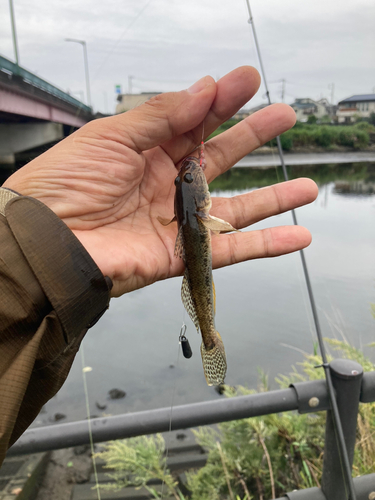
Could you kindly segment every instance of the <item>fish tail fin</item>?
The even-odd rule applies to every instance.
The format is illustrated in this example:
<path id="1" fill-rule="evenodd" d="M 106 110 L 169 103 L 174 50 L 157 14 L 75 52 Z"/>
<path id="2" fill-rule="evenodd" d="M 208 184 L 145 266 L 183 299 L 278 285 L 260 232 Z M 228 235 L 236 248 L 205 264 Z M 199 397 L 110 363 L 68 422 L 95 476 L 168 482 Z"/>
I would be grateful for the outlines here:
<path id="1" fill-rule="evenodd" d="M 204 373 L 207 383 L 210 386 L 223 384 L 226 373 L 227 368 L 225 351 L 223 343 L 219 333 L 216 331 L 217 337 L 212 348 L 207 349 L 202 341 L 201 348 L 201 353 L 203 365 Z"/>

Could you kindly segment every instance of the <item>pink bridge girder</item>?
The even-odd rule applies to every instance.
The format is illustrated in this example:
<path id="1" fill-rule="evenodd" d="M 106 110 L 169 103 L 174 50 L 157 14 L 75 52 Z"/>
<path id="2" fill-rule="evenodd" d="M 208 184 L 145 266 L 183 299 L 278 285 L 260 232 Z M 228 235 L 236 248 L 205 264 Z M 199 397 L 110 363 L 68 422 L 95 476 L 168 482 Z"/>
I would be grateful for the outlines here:
<path id="1" fill-rule="evenodd" d="M 40 100 L 24 95 L 4 89 L 0 88 L 0 111 L 23 116 L 27 116 L 52 122 L 68 125 L 75 127 L 80 127 L 88 121 L 79 116 L 79 110 L 75 115 L 63 110 L 62 110 L 50 104 L 42 102 Z"/>

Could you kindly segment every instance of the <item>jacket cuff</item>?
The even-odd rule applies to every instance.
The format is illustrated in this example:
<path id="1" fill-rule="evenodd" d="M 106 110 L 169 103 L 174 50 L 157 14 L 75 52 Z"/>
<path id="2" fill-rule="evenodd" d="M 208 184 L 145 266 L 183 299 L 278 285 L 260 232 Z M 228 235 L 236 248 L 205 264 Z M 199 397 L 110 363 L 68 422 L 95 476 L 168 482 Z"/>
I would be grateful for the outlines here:
<path id="1" fill-rule="evenodd" d="M 4 196 L 9 198 L 3 210 L 10 229 L 23 254 L 61 323 L 67 345 L 85 330 L 93 326 L 108 308 L 110 299 L 110 291 L 112 287 L 112 281 L 103 275 L 89 254 L 72 232 L 56 214 L 37 199 L 19 195 L 11 190 Z M 7 190 L 1 188 L 0 193 Z"/>

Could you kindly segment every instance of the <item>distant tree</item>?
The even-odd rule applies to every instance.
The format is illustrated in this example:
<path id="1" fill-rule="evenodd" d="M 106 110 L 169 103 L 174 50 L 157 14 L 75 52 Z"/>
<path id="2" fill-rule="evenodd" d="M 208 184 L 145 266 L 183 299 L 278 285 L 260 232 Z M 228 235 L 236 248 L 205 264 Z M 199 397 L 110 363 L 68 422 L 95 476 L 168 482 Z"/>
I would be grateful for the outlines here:
<path id="1" fill-rule="evenodd" d="M 317 117 L 313 114 L 309 116 L 307 122 L 309 124 L 316 124 L 317 120 Z"/>
<path id="2" fill-rule="evenodd" d="M 370 116 L 369 120 L 372 125 L 375 125 L 375 114 L 373 111 L 370 115 Z"/>

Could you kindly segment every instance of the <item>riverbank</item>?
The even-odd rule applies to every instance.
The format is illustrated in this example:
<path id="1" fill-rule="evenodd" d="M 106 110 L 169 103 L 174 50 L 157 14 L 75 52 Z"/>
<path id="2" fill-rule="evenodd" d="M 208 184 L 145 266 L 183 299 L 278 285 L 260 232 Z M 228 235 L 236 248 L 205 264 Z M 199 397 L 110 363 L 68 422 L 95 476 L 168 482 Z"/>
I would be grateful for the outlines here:
<path id="1" fill-rule="evenodd" d="M 292 152 L 284 153 L 284 161 L 287 166 L 297 165 L 308 165 L 331 164 L 356 163 L 367 162 L 375 162 L 375 150 L 369 150 L 367 151 L 336 151 L 324 152 L 320 151 L 314 152 Z M 260 148 L 253 153 L 246 156 L 233 166 L 236 168 L 246 167 L 269 168 L 282 165 L 276 148 Z"/>

